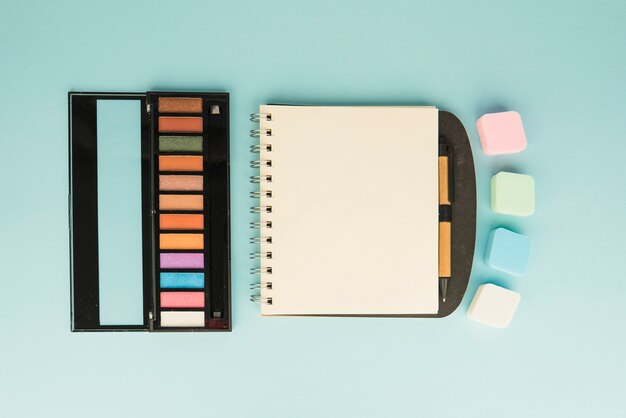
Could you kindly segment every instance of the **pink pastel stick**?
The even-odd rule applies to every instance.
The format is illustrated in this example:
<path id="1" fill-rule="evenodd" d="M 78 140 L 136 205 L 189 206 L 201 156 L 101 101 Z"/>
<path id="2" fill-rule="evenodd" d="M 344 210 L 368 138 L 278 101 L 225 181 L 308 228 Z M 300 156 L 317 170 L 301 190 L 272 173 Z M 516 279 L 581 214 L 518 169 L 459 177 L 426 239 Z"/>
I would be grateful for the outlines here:
<path id="1" fill-rule="evenodd" d="M 160 292 L 160 304 L 161 308 L 203 308 L 205 296 L 204 292 Z"/>

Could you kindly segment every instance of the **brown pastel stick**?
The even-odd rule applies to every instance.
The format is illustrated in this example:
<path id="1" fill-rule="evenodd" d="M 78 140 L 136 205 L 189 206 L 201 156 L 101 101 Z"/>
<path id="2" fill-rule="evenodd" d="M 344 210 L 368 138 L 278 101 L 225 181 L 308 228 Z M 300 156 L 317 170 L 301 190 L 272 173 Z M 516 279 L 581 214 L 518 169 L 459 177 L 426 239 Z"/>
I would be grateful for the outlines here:
<path id="1" fill-rule="evenodd" d="M 202 155 L 194 156 L 163 155 L 159 155 L 159 171 L 203 171 L 203 159 Z"/>
<path id="2" fill-rule="evenodd" d="M 204 214 L 160 214 L 160 221 L 159 225 L 161 230 L 204 230 Z"/>
<path id="3" fill-rule="evenodd" d="M 159 210 L 180 210 L 199 211 L 203 210 L 203 194 L 185 194 L 175 195 L 161 194 L 159 197 Z"/>
<path id="4" fill-rule="evenodd" d="M 202 113 L 202 98 L 192 98 L 170 97 L 158 97 L 158 111 L 161 113 Z"/>
<path id="5" fill-rule="evenodd" d="M 203 175 L 159 175 L 159 189 L 163 191 L 203 191 Z"/>
<path id="6" fill-rule="evenodd" d="M 160 233 L 160 250 L 204 250 L 204 234 L 179 233 Z"/>
<path id="7" fill-rule="evenodd" d="M 176 132 L 181 133 L 203 133 L 203 121 L 202 117 L 173 117 L 159 116 L 158 121 L 159 132 L 168 133 Z"/>

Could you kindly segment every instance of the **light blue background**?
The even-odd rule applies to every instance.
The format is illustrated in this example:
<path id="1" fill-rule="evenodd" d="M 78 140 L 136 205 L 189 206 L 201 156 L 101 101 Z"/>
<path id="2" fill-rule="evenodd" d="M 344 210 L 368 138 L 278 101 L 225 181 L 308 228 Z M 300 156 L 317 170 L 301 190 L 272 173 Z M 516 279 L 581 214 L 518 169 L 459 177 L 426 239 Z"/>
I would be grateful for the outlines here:
<path id="1" fill-rule="evenodd" d="M 622 0 L 589 2 L 551 1 L 299 1 L 91 2 L 5 1 L 0 2 L 0 181 L 3 206 L 0 219 L 1 288 L 0 319 L 0 417 L 439 417 L 618 416 L 624 413 L 626 330 L 624 156 L 626 152 L 626 4 Z M 445 320 L 380 319 L 260 318 L 257 306 L 247 301 L 250 213 L 249 123 L 247 117 L 259 104 L 274 101 L 325 103 L 433 104 L 456 113 L 467 127 L 475 154 L 479 197 L 477 251 L 470 288 L 460 310 Z M 67 90 L 142 91 L 151 89 L 228 90 L 232 95 L 232 205 L 234 333 L 226 334 L 70 334 L 69 329 L 69 288 L 67 202 Z M 530 144 L 526 152 L 508 157 L 486 157 L 481 152 L 473 121 L 483 112 L 510 108 L 521 112 Z M 528 276 L 515 278 L 487 269 L 481 259 L 488 231 L 494 226 L 506 226 L 530 236 L 535 244 Z M 524 219 L 493 215 L 489 209 L 489 178 L 502 168 L 535 175 L 537 187 L 537 214 Z M 477 286 L 490 280 L 521 292 L 522 302 L 509 330 L 495 330 L 467 320 L 464 313 Z"/>
<path id="2" fill-rule="evenodd" d="M 142 221 L 141 182 L 141 102 L 137 100 L 96 100 L 97 145 L 98 247 L 99 320 L 101 325 L 142 325 L 144 321 L 143 300 Z"/>

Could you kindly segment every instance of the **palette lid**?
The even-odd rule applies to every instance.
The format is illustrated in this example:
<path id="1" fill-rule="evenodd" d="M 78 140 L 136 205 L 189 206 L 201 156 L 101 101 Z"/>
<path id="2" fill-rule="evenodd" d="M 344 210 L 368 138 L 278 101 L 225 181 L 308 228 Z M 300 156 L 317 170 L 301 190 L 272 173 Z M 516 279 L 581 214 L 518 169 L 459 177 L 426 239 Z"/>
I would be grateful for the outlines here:
<path id="1" fill-rule="evenodd" d="M 150 133 L 145 94 L 131 93 L 89 93 L 69 92 L 69 185 L 72 331 L 137 330 L 149 330 L 153 296 L 153 259 L 151 217 Z"/>

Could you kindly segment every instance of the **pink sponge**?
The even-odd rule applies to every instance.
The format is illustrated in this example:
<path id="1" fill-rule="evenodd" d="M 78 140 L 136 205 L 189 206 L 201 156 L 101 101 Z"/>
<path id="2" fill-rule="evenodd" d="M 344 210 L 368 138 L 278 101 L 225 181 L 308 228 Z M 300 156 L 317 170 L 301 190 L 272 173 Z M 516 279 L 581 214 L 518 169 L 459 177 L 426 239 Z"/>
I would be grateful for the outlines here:
<path id="1" fill-rule="evenodd" d="M 483 150 L 486 155 L 510 154 L 519 152 L 525 149 L 527 145 L 526 139 L 522 122 L 520 115 L 514 111 L 503 112 L 486 114 L 479 118 L 476 123 L 477 128 Z"/>

